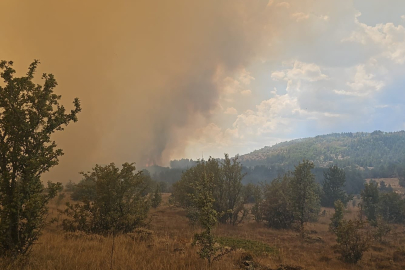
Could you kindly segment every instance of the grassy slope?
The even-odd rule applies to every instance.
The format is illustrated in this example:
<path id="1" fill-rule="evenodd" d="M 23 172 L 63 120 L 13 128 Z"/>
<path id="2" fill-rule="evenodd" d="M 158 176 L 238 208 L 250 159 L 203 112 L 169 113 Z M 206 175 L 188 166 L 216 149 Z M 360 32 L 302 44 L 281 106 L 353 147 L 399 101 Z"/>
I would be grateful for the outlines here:
<path id="1" fill-rule="evenodd" d="M 295 232 L 287 230 L 275 230 L 267 228 L 262 224 L 257 224 L 251 218 L 238 226 L 219 225 L 215 232 L 216 236 L 226 239 L 238 239 L 233 242 L 241 242 L 245 239 L 252 240 L 245 243 L 251 244 L 257 241 L 273 248 L 270 254 L 254 254 L 254 260 L 259 264 L 274 269 L 280 264 L 297 265 L 310 269 L 405 269 L 405 260 L 393 262 L 393 255 L 396 250 L 405 245 L 405 231 L 403 226 L 395 226 L 392 233 L 388 236 L 386 244 L 373 243 L 372 247 L 364 256 L 361 262 L 356 265 L 347 265 L 337 259 L 337 255 L 333 253 L 332 247 L 335 243 L 334 237 L 328 230 L 329 220 L 333 213 L 333 209 L 326 209 L 326 216 L 320 217 L 319 221 L 308 225 L 307 229 L 314 231 L 311 235 L 313 241 L 302 241 Z M 193 235 L 198 229 L 190 226 L 182 209 L 172 207 L 167 204 L 168 195 L 166 193 L 163 205 L 150 212 L 150 228 L 154 233 L 153 238 L 147 241 L 135 241 L 127 236 L 116 236 L 113 260 L 113 269 L 208 269 L 207 264 L 196 253 L 197 249 L 191 245 Z M 110 269 L 112 241 L 111 237 L 88 236 L 80 234 L 65 234 L 57 223 L 46 228 L 38 243 L 34 247 L 30 257 L 25 263 L 16 261 L 7 267 L 4 262 L 0 261 L 0 269 L 62 269 L 66 270 L 75 269 Z M 240 269 L 238 259 L 244 251 L 236 250 L 225 256 L 219 261 L 214 262 L 212 269 Z M 357 214 L 357 209 L 349 208 L 346 218 L 354 218 Z M 57 216 L 57 205 L 51 204 L 51 216 Z"/>

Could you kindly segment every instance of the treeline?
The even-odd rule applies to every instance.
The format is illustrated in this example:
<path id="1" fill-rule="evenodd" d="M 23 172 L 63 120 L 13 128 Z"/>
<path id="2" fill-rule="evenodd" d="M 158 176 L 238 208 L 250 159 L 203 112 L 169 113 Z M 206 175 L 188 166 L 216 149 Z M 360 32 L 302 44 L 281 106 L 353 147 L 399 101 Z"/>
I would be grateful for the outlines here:
<path id="1" fill-rule="evenodd" d="M 155 165 L 142 170 L 145 175 L 149 176 L 151 181 L 158 184 L 160 187 L 161 192 L 171 192 L 173 184 L 180 180 L 183 173 L 188 169 L 198 165 L 202 161 L 196 161 L 184 159 L 188 167 L 163 167 Z M 244 176 L 242 183 L 245 185 L 249 184 L 270 183 L 275 179 L 285 174 L 288 170 L 276 166 L 274 167 L 268 167 L 263 165 L 252 167 L 252 168 L 241 165 L 241 169 Z M 367 178 L 362 171 L 354 167 L 348 167 L 344 169 L 346 176 L 346 184 L 344 188 L 347 193 L 355 194 L 359 194 L 363 188 L 364 184 L 364 179 Z M 323 174 L 328 168 L 315 167 L 312 171 L 315 176 L 316 183 L 322 183 L 323 178 Z M 219 162 L 223 162 L 225 159 L 215 159 Z M 171 161 L 171 165 L 175 163 L 175 161 Z M 374 176 L 368 178 L 380 178 Z"/>

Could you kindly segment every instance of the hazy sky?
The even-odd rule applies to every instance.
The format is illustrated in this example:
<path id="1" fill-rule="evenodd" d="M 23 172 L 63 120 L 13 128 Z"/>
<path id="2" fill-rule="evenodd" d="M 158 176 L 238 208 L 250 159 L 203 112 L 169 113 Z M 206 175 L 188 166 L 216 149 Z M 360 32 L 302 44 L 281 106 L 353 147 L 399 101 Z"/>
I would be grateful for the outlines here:
<path id="1" fill-rule="evenodd" d="M 290 139 L 334 132 L 383 130 L 390 131 L 405 129 L 405 76 L 405 1 L 399 0 L 293 0 L 287 1 L 269 0 L 216 0 L 196 1 L 184 0 L 138 1 L 80 0 L 1 0 L 0 59 L 13 60 L 19 74 L 23 74 L 31 61 L 38 58 L 41 62 L 39 72 L 53 73 L 58 81 L 57 93 L 62 95 L 62 103 L 69 109 L 74 96 L 80 98 L 83 109 L 78 123 L 69 125 L 64 132 L 56 134 L 54 138 L 65 153 L 60 162 L 45 178 L 56 181 L 78 180 L 78 171 L 86 171 L 96 164 L 135 162 L 141 165 L 153 163 L 167 166 L 169 159 L 185 157 L 194 158 L 213 156 L 243 154 L 261 147 Z"/>

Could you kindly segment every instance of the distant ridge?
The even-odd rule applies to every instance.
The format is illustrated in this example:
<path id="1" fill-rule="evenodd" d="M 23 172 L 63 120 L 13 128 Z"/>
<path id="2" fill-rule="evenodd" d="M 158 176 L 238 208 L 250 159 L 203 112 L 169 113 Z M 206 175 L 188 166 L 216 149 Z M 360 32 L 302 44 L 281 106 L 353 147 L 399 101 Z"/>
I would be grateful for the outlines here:
<path id="1" fill-rule="evenodd" d="M 351 133 L 335 133 L 307 138 L 297 139 L 276 144 L 272 146 L 266 146 L 260 149 L 244 155 L 239 156 L 243 165 L 251 167 L 261 165 L 272 167 L 276 166 L 290 169 L 304 158 L 313 161 L 317 167 L 326 167 L 332 164 L 336 164 L 342 167 L 355 166 L 361 169 L 370 169 L 380 166 L 387 166 L 391 164 L 403 163 L 405 160 L 405 131 L 389 132 L 383 132 L 378 130 L 370 133 L 363 132 Z"/>

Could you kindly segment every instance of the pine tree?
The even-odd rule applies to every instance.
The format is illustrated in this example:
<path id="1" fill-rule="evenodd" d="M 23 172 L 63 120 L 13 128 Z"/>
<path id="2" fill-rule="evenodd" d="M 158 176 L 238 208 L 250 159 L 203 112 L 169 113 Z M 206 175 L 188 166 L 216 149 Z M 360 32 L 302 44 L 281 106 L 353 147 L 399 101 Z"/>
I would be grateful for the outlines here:
<path id="1" fill-rule="evenodd" d="M 349 197 L 343 189 L 346 181 L 345 171 L 335 165 L 328 168 L 328 170 L 324 172 L 324 180 L 322 185 L 323 193 L 322 201 L 322 205 L 326 207 L 330 207 L 334 206 L 334 202 L 338 200 L 345 204 L 349 201 Z"/>

